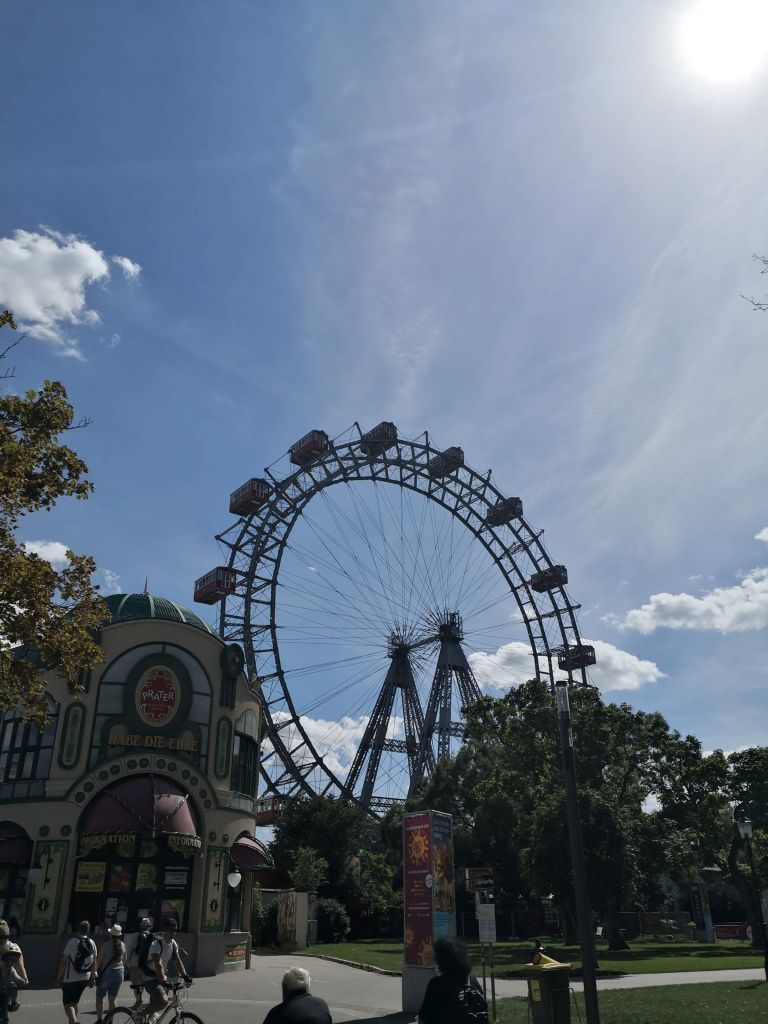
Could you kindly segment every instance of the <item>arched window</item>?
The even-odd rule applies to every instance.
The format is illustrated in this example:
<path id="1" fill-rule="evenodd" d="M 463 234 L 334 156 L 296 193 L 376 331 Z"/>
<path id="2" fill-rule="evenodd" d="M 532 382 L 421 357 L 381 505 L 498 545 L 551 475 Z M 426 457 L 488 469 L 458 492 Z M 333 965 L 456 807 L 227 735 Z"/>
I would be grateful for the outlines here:
<path id="1" fill-rule="evenodd" d="M 254 710 L 248 709 L 236 720 L 235 724 L 232 759 L 232 767 L 231 790 L 252 797 L 256 797 L 258 778 L 259 761 L 258 738 L 258 717 Z"/>
<path id="2" fill-rule="evenodd" d="M 0 799 L 12 799 L 43 795 L 45 781 L 49 776 L 59 711 L 58 705 L 48 699 L 50 721 L 41 731 L 34 723 L 25 722 L 18 710 L 3 713 L 0 734 Z"/>

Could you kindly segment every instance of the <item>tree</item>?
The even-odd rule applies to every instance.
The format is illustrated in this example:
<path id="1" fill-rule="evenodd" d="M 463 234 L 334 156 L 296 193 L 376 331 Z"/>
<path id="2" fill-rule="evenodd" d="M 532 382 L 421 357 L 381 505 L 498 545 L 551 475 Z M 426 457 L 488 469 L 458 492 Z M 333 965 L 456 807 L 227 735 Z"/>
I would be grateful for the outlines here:
<path id="1" fill-rule="evenodd" d="M 291 879 L 294 885 L 299 888 L 315 891 L 325 884 L 328 879 L 328 863 L 326 859 L 318 855 L 316 851 L 309 847 L 301 846 L 294 853 L 294 866 L 290 873 Z"/>
<path id="2" fill-rule="evenodd" d="M 741 839 L 736 828 L 731 824 L 728 847 L 725 859 L 730 876 L 745 907 L 752 930 L 752 946 L 760 949 L 768 938 L 761 928 L 757 902 L 763 889 L 768 888 L 768 747 L 755 747 L 731 754 L 728 760 L 730 772 L 729 783 L 735 820 L 751 820 L 753 827 L 752 848 L 754 868 L 754 875 L 750 865 L 745 862 L 745 841 Z"/>
<path id="3" fill-rule="evenodd" d="M 319 796 L 294 798 L 287 803 L 275 826 L 274 838 L 270 846 L 279 878 L 289 878 L 295 864 L 295 852 L 302 847 L 309 847 L 327 862 L 327 881 L 318 886 L 323 894 L 333 896 L 347 905 L 355 887 L 351 872 L 352 859 L 363 849 L 376 850 L 380 845 L 378 825 L 357 806 L 345 800 Z"/>
<path id="4" fill-rule="evenodd" d="M 619 930 L 618 912 L 636 908 L 650 891 L 661 892 L 660 877 L 664 872 L 686 878 L 717 846 L 720 833 L 709 818 L 718 819 L 727 804 L 723 788 L 726 766 L 720 753 L 704 759 L 698 741 L 671 731 L 662 716 L 633 710 L 629 705 L 605 704 L 594 687 L 573 688 L 571 702 L 588 881 L 592 904 L 605 923 L 610 949 L 627 946 Z M 465 746 L 453 761 L 439 767 L 413 804 L 452 812 L 457 833 L 457 864 L 466 843 L 475 864 L 494 866 L 499 896 L 554 896 L 568 923 L 574 916 L 569 848 L 558 731 L 553 698 L 543 683 L 530 680 L 498 700 L 485 697 L 468 710 Z M 643 809 L 648 796 L 657 795 L 663 806 L 658 818 Z M 707 821 L 695 818 L 699 807 L 704 807 Z M 642 859 L 650 853 L 654 859 L 647 866 Z"/>
<path id="5" fill-rule="evenodd" d="M 768 311 L 768 302 L 755 300 L 753 297 L 742 295 L 742 297 L 752 305 L 754 311 Z M 763 266 L 761 273 L 762 275 L 768 274 L 768 257 L 761 256 L 757 254 L 753 254 L 752 258 Z"/>
<path id="6" fill-rule="evenodd" d="M 42 725 L 49 715 L 39 668 L 44 667 L 64 677 L 72 693 L 77 694 L 79 671 L 92 669 L 104 656 L 93 635 L 109 618 L 108 608 L 90 581 L 96 566 L 93 559 L 67 551 L 68 564 L 60 571 L 28 550 L 15 538 L 20 521 L 30 513 L 51 509 L 61 497 L 72 496 L 79 500 L 87 499 L 94 487 L 85 477 L 87 466 L 69 447 L 61 443 L 61 435 L 86 422 L 73 423 L 74 413 L 62 383 L 45 380 L 40 391 L 28 390 L 24 395 L 0 394 L 0 643 L 0 711 L 19 708 L 24 716 Z M 11 312 L 0 313 L 0 327 L 17 328 Z M 0 361 L 19 343 L 13 342 L 0 353 Z M 14 375 L 12 369 L 1 376 L 5 381 Z"/>

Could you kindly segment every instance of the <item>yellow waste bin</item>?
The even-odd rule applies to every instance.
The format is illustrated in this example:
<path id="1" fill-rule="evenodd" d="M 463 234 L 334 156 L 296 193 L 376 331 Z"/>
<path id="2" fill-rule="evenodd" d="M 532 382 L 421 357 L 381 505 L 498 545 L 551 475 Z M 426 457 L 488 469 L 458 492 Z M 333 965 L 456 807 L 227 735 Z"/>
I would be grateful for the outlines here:
<path id="1" fill-rule="evenodd" d="M 571 1024 L 570 1003 L 570 963 L 560 964 L 537 950 L 534 958 L 536 962 L 525 965 L 523 970 L 528 986 L 528 1000 L 531 1012 L 531 1024 Z"/>

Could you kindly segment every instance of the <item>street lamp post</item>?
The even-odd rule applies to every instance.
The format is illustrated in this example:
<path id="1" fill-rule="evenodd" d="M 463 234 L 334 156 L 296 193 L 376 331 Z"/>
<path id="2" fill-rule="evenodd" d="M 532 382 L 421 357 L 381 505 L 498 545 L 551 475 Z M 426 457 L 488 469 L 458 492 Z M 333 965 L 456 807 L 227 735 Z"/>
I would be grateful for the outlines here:
<path id="1" fill-rule="evenodd" d="M 565 787 L 569 837 L 574 883 L 576 909 L 582 965 L 583 984 L 587 1024 L 600 1024 L 596 979 L 596 962 L 592 914 L 587 883 L 581 820 L 579 812 L 575 760 L 568 690 L 569 680 L 556 680 L 555 688 Z"/>
<path id="2" fill-rule="evenodd" d="M 735 821 L 741 839 L 745 845 L 747 859 L 751 873 L 751 884 L 753 893 L 757 906 L 758 919 L 761 933 L 761 940 L 764 962 L 764 970 L 766 979 L 768 983 L 768 936 L 763 914 L 761 894 L 759 889 L 755 883 L 754 863 L 752 847 L 752 822 L 748 819 Z"/>

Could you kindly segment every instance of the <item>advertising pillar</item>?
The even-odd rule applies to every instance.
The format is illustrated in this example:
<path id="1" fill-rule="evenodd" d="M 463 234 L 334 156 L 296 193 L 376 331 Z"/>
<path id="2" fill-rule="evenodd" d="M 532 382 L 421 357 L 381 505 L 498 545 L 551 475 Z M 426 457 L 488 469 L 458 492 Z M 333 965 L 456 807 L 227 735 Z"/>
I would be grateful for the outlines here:
<path id="1" fill-rule="evenodd" d="M 402 977 L 402 1003 L 404 1012 L 418 1013 L 428 981 L 434 976 L 433 957 L 433 941 L 441 935 L 456 935 L 455 891 L 451 816 L 437 812 L 425 811 L 406 814 L 403 821 L 404 948 L 404 961 Z"/>

